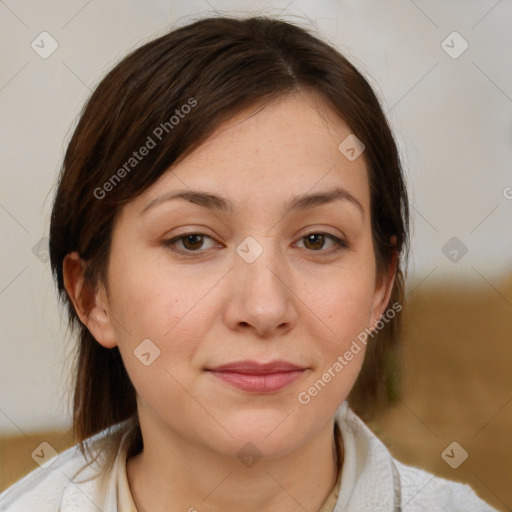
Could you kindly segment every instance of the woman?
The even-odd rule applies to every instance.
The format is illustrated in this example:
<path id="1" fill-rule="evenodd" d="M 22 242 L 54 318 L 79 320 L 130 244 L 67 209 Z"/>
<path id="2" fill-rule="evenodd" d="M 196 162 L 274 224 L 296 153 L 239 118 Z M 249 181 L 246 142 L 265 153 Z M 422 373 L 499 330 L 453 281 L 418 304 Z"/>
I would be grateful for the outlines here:
<path id="1" fill-rule="evenodd" d="M 74 400 L 74 433 L 81 444 L 59 455 L 47 468 L 36 470 L 0 495 L 1 510 L 76 511 L 293 511 L 492 510 L 468 486 L 444 480 L 396 461 L 353 411 L 363 414 L 383 399 L 393 377 L 386 362 L 396 354 L 403 297 L 403 274 L 408 242 L 407 195 L 395 142 L 375 94 L 360 73 L 339 52 L 299 27 L 270 18 L 231 19 L 219 18 L 198 21 L 150 42 L 129 55 L 104 78 L 87 103 L 67 151 L 53 209 L 50 238 L 51 262 L 57 285 L 80 337 Z"/>

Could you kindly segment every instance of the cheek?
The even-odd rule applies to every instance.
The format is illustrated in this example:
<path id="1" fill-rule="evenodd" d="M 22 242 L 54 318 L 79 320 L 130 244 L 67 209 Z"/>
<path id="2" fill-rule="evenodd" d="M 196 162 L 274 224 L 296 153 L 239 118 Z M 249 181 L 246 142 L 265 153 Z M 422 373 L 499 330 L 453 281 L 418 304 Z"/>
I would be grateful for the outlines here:
<path id="1" fill-rule="evenodd" d="M 366 346 L 364 342 L 365 330 L 370 326 L 369 322 L 371 298 L 369 293 L 362 288 L 346 286 L 342 288 L 338 287 L 332 290 L 330 295 L 331 301 L 324 298 L 322 303 L 317 302 L 320 310 L 328 312 L 325 322 L 330 330 L 328 334 L 319 345 L 323 358 L 323 370 L 331 369 L 335 362 L 342 358 L 343 373 L 344 377 L 350 382 L 356 378 L 363 361 Z M 342 369 L 337 364 L 338 374 Z"/>
<path id="2" fill-rule="evenodd" d="M 308 286 L 309 291 L 304 301 L 314 314 L 304 314 L 303 318 L 307 319 L 308 338 L 313 341 L 312 352 L 317 354 L 315 370 L 302 388 L 298 398 L 300 404 L 314 404 L 313 408 L 323 408 L 331 412 L 337 408 L 342 400 L 347 397 L 357 378 L 364 360 L 368 335 L 371 319 L 371 310 L 374 288 L 374 274 L 369 271 L 371 263 L 363 265 L 360 261 L 355 264 L 341 265 L 331 273 L 325 275 L 317 281 L 315 287 Z"/>
<path id="3" fill-rule="evenodd" d="M 156 389 L 179 400 L 183 393 L 177 382 L 187 383 L 190 377 L 190 364 L 216 318 L 215 285 L 219 280 L 218 276 L 203 273 L 178 271 L 167 266 L 134 260 L 122 263 L 110 275 L 112 287 L 111 303 L 119 349 L 127 370 L 134 385 L 141 396 L 153 393 Z M 155 361 L 146 367 L 144 363 L 152 360 L 156 353 Z M 149 352 L 149 356 L 141 357 Z"/>
<path id="4" fill-rule="evenodd" d="M 348 266 L 329 275 L 325 275 L 321 280 L 317 280 L 314 287 L 309 286 L 309 293 L 305 295 L 305 304 L 314 312 L 316 317 L 311 318 L 311 327 L 315 326 L 322 331 L 324 339 L 329 341 L 329 348 L 336 349 L 342 347 L 344 343 L 356 336 L 363 330 L 369 326 L 371 321 L 371 311 L 374 291 L 373 274 L 363 272 L 360 267 Z"/>
<path id="5" fill-rule="evenodd" d="M 301 413 L 327 417 L 335 412 L 343 400 L 347 398 L 359 374 L 364 360 L 368 335 L 365 331 L 369 326 L 369 322 L 372 294 L 367 279 L 355 279 L 356 275 L 352 274 L 350 279 L 340 280 L 333 280 L 320 291 L 310 295 L 309 300 L 315 315 L 310 315 L 311 320 L 308 325 L 309 337 L 315 346 L 310 348 L 312 353 L 316 353 L 315 370 L 300 389 L 297 395 L 297 401 L 301 407 Z"/>
<path id="6" fill-rule="evenodd" d="M 197 305 L 203 301 L 208 302 L 208 294 L 218 280 L 215 276 L 185 271 L 155 262 L 141 261 L 134 260 L 125 262 L 111 273 L 113 311 L 117 318 L 123 321 L 126 331 L 130 332 L 134 338 L 146 338 L 165 339 L 177 330 L 183 330 L 187 323 L 187 318 L 197 316 Z"/>

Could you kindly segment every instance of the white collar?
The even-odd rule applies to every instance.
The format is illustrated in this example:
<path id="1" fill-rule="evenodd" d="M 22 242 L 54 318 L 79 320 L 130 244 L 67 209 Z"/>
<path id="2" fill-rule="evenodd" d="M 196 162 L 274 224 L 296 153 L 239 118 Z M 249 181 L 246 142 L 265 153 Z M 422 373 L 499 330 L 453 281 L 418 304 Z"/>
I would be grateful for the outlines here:
<path id="1" fill-rule="evenodd" d="M 364 509 L 381 512 L 395 512 L 400 509 L 398 477 L 391 455 L 385 446 L 351 410 L 346 401 L 336 410 L 335 419 L 339 426 L 343 440 L 344 458 L 338 498 L 333 512 L 359 512 Z M 126 451 L 124 447 L 128 432 L 123 437 L 111 471 L 103 479 L 97 478 L 87 481 L 85 480 L 98 474 L 98 466 L 94 464 L 82 471 L 76 483 L 71 482 L 72 474 L 67 476 L 70 482 L 65 488 L 61 504 L 61 512 L 74 512 L 78 510 L 86 512 L 111 511 L 118 510 L 117 495 L 117 481 L 120 464 L 126 464 Z M 105 484 L 103 493 L 100 487 Z"/>
<path id="2" fill-rule="evenodd" d="M 336 412 L 335 419 L 340 428 L 343 439 L 344 453 L 341 481 L 337 502 L 333 512 L 359 512 L 363 510 L 369 510 L 381 512 L 394 512 L 400 509 L 400 502 L 398 473 L 394 467 L 392 456 L 384 445 L 370 430 L 359 417 L 354 414 L 345 401 Z"/>

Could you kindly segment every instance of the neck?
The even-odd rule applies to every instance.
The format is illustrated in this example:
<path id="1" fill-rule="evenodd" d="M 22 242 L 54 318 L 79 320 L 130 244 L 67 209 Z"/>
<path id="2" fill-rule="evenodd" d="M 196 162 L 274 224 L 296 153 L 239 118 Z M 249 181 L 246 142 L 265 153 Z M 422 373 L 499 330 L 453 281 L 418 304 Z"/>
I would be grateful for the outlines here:
<path id="1" fill-rule="evenodd" d="M 246 467 L 238 460 L 210 450 L 201 449 L 170 433 L 162 439 L 158 436 L 145 436 L 142 424 L 144 447 L 141 453 L 127 460 L 127 475 L 133 498 L 139 512 L 176 512 L 180 511 L 199 512 L 206 510 L 214 512 L 242 509 L 247 512 L 291 512 L 300 509 L 318 512 L 335 485 L 342 460 L 338 460 L 334 432 L 334 424 L 331 420 L 315 435 L 297 449 L 284 456 L 269 460 L 261 459 L 251 467 Z M 340 444 L 340 457 L 344 456 Z"/>

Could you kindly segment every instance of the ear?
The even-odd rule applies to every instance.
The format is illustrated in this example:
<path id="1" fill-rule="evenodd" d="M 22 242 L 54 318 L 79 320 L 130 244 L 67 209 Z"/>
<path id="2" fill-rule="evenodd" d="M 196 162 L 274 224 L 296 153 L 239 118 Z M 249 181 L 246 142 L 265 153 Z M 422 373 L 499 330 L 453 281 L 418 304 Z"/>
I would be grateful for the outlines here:
<path id="1" fill-rule="evenodd" d="M 80 258 L 78 252 L 73 252 L 66 255 L 63 262 L 63 270 L 64 286 L 71 301 L 80 320 L 88 329 L 97 341 L 106 348 L 112 348 L 117 345 L 117 338 L 114 331 L 112 319 L 109 313 L 108 300 L 104 284 L 100 283 L 95 287 L 85 284 L 85 278 L 86 262 Z"/>
<path id="2" fill-rule="evenodd" d="M 396 248 L 393 252 L 392 257 L 387 269 L 379 276 L 377 277 L 373 303 L 372 302 L 371 317 L 370 321 L 372 326 L 374 329 L 376 323 L 381 317 L 385 313 L 385 309 L 390 299 L 396 275 L 397 267 L 397 255 Z M 392 236 L 390 240 L 393 245 L 396 245 L 396 236 Z"/>

